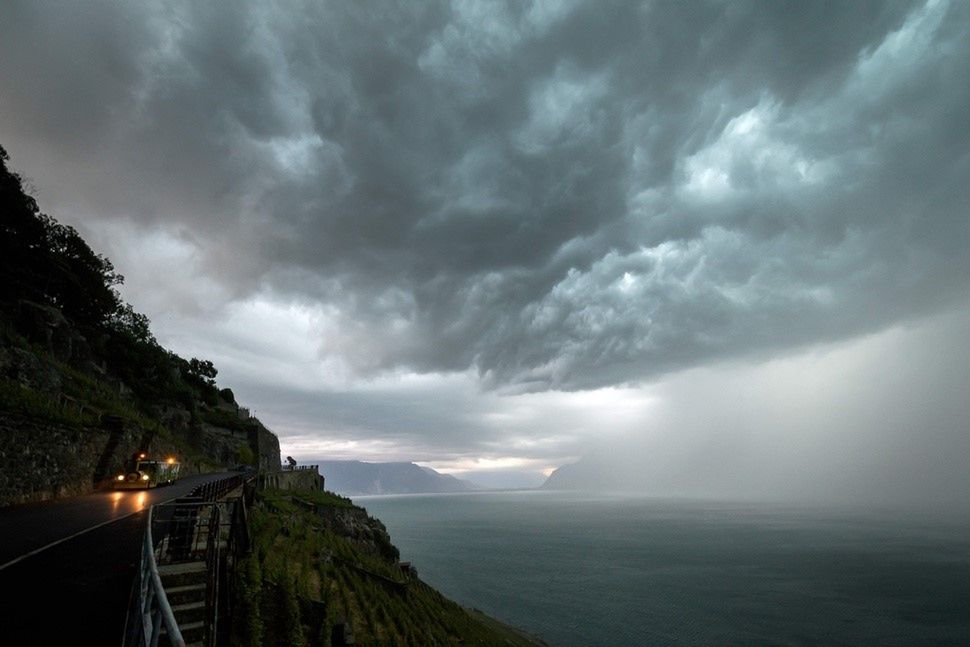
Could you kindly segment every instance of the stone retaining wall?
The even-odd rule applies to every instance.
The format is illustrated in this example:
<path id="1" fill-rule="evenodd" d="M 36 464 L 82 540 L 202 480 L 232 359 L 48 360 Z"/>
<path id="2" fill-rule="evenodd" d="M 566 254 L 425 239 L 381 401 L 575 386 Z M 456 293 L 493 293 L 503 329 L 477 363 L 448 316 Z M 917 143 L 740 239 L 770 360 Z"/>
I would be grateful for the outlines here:
<path id="1" fill-rule="evenodd" d="M 116 446 L 110 449 L 111 432 L 97 427 L 76 427 L 40 421 L 0 412 L 0 506 L 48 499 L 91 492 L 100 484 L 94 481 L 99 464 L 107 477 L 122 471 L 126 460 L 139 449 L 142 438 L 141 429 L 126 429 L 118 433 Z M 168 442 L 155 440 L 149 444 L 149 451 L 155 455 L 168 455 L 176 452 L 176 448 Z M 198 466 L 183 464 L 183 474 L 198 471 Z"/>

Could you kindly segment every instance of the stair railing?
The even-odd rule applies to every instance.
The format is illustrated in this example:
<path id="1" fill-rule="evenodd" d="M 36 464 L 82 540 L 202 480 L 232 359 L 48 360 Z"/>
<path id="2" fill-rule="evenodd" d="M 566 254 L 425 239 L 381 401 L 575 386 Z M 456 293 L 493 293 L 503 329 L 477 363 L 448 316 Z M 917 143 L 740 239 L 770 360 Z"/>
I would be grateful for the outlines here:
<path id="1" fill-rule="evenodd" d="M 164 562 L 189 560 L 195 556 L 202 557 L 207 565 L 206 644 L 215 645 L 219 622 L 219 581 L 226 576 L 220 572 L 220 565 L 227 560 L 222 557 L 219 543 L 222 535 L 226 535 L 229 559 L 226 566 L 234 566 L 236 560 L 249 549 L 249 531 L 245 502 L 245 494 L 253 489 L 254 477 L 235 475 L 196 487 L 189 496 L 173 503 L 157 504 L 149 507 L 137 582 L 137 599 L 132 599 L 124 644 L 128 647 L 157 647 L 164 627 L 169 644 L 175 647 L 185 647 L 185 642 L 164 588 L 158 568 L 157 547 Z M 219 499 L 242 485 L 244 497 L 220 503 Z M 159 542 L 156 546 L 153 530 L 155 522 L 161 522 Z M 155 520 L 156 507 L 167 512 Z M 224 519 L 221 508 L 224 504 L 230 506 Z M 209 515 L 199 515 L 206 510 Z M 132 614 L 137 616 L 132 624 Z M 199 532 L 201 525 L 206 531 Z"/>
<path id="2" fill-rule="evenodd" d="M 153 508 L 149 508 L 148 521 L 141 552 L 139 580 L 140 586 L 138 612 L 139 618 L 137 634 L 133 643 L 128 643 L 145 647 L 157 647 L 163 623 L 170 643 L 176 647 L 184 647 L 185 643 L 162 584 L 155 558 L 152 536 L 152 516 Z"/>
<path id="3" fill-rule="evenodd" d="M 219 585 L 221 568 L 220 547 L 220 521 L 221 513 L 219 504 L 213 504 L 210 513 L 206 554 L 207 577 L 206 588 L 206 645 L 215 645 L 217 633 L 219 604 Z"/>

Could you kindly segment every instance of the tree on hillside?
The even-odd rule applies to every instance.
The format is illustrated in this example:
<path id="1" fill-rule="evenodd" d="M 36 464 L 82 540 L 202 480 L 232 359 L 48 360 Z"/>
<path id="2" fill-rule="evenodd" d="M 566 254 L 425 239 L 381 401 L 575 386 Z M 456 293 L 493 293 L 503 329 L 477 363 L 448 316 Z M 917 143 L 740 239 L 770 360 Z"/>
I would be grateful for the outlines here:
<path id="1" fill-rule="evenodd" d="M 211 361 L 207 360 L 200 360 L 196 358 L 192 358 L 189 363 L 189 370 L 188 375 L 192 380 L 210 387 L 215 386 L 215 378 L 218 372 Z"/>
<path id="2" fill-rule="evenodd" d="M 128 335 L 135 342 L 146 344 L 153 344 L 157 343 L 150 329 L 150 322 L 146 315 L 136 312 L 128 303 L 123 303 L 116 311 L 111 318 L 109 324 L 116 333 Z"/>
<path id="3" fill-rule="evenodd" d="M 0 145 L 0 272 L 4 278 L 0 285 L 0 298 L 8 307 L 23 299 L 55 306 L 76 326 L 87 332 L 101 328 L 124 305 L 115 287 L 123 282 L 123 277 L 117 273 L 109 260 L 91 250 L 74 228 L 60 224 L 53 218 L 41 212 L 35 200 L 24 192 L 21 177 L 8 169 L 9 154 Z"/>
<path id="4" fill-rule="evenodd" d="M 112 374 L 130 387 L 145 407 L 175 402 L 193 411 L 197 400 L 215 405 L 219 395 L 214 383 L 218 372 L 211 361 L 194 358 L 189 362 L 160 346 L 151 332 L 149 319 L 124 302 L 117 289 L 124 280 L 108 259 L 92 250 L 74 228 L 61 224 L 41 211 L 35 199 L 25 192 L 22 178 L 8 168 L 9 155 L 0 145 L 0 317 L 13 321 L 21 301 L 29 301 L 57 308 L 77 331 L 86 337 L 96 355 L 104 358 Z M 34 331 L 21 331 L 29 337 Z"/>
<path id="5" fill-rule="evenodd" d="M 0 145 L 0 271 L 5 280 L 0 281 L 0 302 L 15 303 L 18 298 L 28 298 L 44 302 L 44 293 L 47 253 L 46 245 L 47 235 L 47 222 L 39 216 L 39 209 L 35 200 L 24 192 L 20 176 L 9 171 L 7 164 L 9 157 L 6 151 Z"/>

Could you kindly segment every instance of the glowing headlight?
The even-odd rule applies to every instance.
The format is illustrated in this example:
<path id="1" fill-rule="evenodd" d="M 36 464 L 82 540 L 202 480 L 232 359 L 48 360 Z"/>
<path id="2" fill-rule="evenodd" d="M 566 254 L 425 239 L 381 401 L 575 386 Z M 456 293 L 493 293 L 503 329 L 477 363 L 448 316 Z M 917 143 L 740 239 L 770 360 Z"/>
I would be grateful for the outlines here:
<path id="1" fill-rule="evenodd" d="M 149 475 L 148 474 L 144 474 L 141 476 L 141 480 L 146 481 L 150 480 L 149 479 Z"/>
<path id="2" fill-rule="evenodd" d="M 125 477 L 124 474 L 118 474 L 116 478 L 117 481 L 123 481 Z"/>

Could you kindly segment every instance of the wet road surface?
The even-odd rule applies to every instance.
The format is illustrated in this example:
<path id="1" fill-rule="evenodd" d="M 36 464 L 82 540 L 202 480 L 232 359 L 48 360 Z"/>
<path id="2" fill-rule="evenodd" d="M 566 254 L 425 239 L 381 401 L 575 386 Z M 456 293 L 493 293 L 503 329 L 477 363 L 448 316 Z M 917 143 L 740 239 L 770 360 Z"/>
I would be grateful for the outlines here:
<path id="1" fill-rule="evenodd" d="M 226 473 L 187 477 L 171 485 L 150 490 L 99 492 L 57 501 L 0 508 L 0 645 L 53 645 L 58 644 L 117 645 L 121 643 L 131 587 L 136 571 L 148 507 L 188 494 L 196 485 L 223 477 Z"/>

